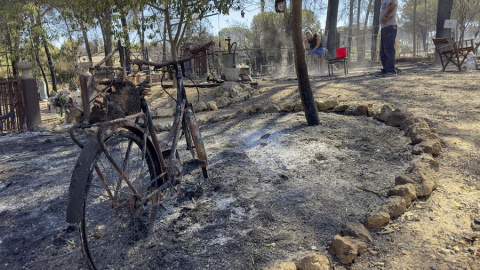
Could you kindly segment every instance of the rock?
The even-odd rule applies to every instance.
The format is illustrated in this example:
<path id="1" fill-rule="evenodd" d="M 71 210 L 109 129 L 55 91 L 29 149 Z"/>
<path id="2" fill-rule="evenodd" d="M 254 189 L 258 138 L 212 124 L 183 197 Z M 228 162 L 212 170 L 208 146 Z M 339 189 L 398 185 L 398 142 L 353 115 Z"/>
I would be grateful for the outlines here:
<path id="1" fill-rule="evenodd" d="M 404 122 L 407 117 L 404 113 L 397 109 L 396 109 L 389 114 L 385 122 L 388 125 L 395 127 L 400 127 Z"/>
<path id="2" fill-rule="evenodd" d="M 299 261 L 296 265 L 297 269 L 300 270 L 329 270 L 330 268 L 330 261 L 328 257 L 326 255 L 318 253 L 313 253 L 305 257 Z"/>
<path id="3" fill-rule="evenodd" d="M 416 190 L 414 185 L 410 183 L 407 184 L 399 185 L 398 185 L 390 189 L 387 194 L 389 196 L 399 196 L 403 198 L 407 207 L 411 206 L 411 202 L 417 198 L 416 194 Z"/>
<path id="4" fill-rule="evenodd" d="M 230 92 L 234 87 L 237 84 L 234 82 L 225 82 L 216 88 L 214 92 L 215 97 L 219 98 L 220 97 L 226 96 L 230 96 Z"/>
<path id="5" fill-rule="evenodd" d="M 203 111 L 207 109 L 207 105 L 202 101 L 198 101 L 195 105 L 194 103 L 194 111 L 197 112 Z"/>
<path id="6" fill-rule="evenodd" d="M 390 221 L 390 215 L 388 212 L 380 211 L 379 212 L 375 212 L 368 215 L 367 216 L 364 222 L 365 227 L 368 229 L 376 229 L 381 227 L 386 224 Z"/>
<path id="7" fill-rule="evenodd" d="M 439 139 L 428 139 L 416 144 L 413 148 L 412 153 L 416 155 L 424 154 L 425 153 L 434 155 L 438 155 L 440 154 L 443 147 L 443 146 Z"/>
<path id="8" fill-rule="evenodd" d="M 247 114 L 261 113 L 265 112 L 265 108 L 266 109 L 264 105 L 258 104 L 260 105 L 252 105 L 244 109 L 244 113 Z"/>
<path id="9" fill-rule="evenodd" d="M 173 108 L 169 107 L 169 108 L 160 107 L 162 108 L 158 108 L 154 111 L 156 112 L 156 117 L 169 117 L 174 115 L 174 111 Z"/>
<path id="10" fill-rule="evenodd" d="M 223 96 L 221 97 L 220 97 L 216 99 L 216 103 L 218 108 L 223 108 L 229 105 L 230 103 L 230 99 L 228 97 L 224 96 Z"/>
<path id="11" fill-rule="evenodd" d="M 388 212 L 391 218 L 397 217 L 403 214 L 406 210 L 406 205 L 405 201 L 403 197 L 397 196 L 391 196 L 383 203 L 381 207 L 382 211 Z"/>
<path id="12" fill-rule="evenodd" d="M 374 118 L 380 120 L 384 122 L 386 122 L 390 114 L 395 110 L 393 106 L 389 104 L 386 104 L 382 106 L 380 112 L 374 115 Z"/>
<path id="13" fill-rule="evenodd" d="M 339 96 L 332 96 L 326 99 L 328 100 L 325 101 L 315 101 L 318 111 L 324 111 L 333 109 L 333 108 L 339 104 L 338 97 Z"/>
<path id="14" fill-rule="evenodd" d="M 297 102 L 294 106 L 293 111 L 296 112 L 302 111 L 304 110 L 303 107 L 303 103 L 302 105 L 301 101 Z"/>
<path id="15" fill-rule="evenodd" d="M 232 98 L 241 97 L 247 97 L 243 99 L 246 100 L 250 95 L 250 91 L 248 91 L 252 88 L 242 88 L 241 86 L 237 85 L 235 85 L 230 92 L 229 96 Z"/>
<path id="16" fill-rule="evenodd" d="M 208 109 L 214 111 L 218 111 L 218 109 L 217 105 L 215 101 L 209 101 L 208 103 L 207 101 L 207 105 L 206 103 Z"/>
<path id="17" fill-rule="evenodd" d="M 417 123 L 412 126 L 406 130 L 405 135 L 411 138 L 412 144 L 417 144 L 428 139 L 432 139 L 439 140 L 439 136 L 435 133 L 433 133 L 425 122 L 423 123 Z"/>
<path id="18" fill-rule="evenodd" d="M 374 113 L 373 108 L 373 104 L 352 104 L 348 106 L 344 112 L 345 115 L 364 116 L 372 116 Z"/>
<path id="19" fill-rule="evenodd" d="M 410 115 L 406 117 L 406 118 L 402 123 L 400 126 L 400 129 L 405 130 L 407 130 L 415 125 L 417 125 L 424 128 L 429 128 L 428 124 L 423 120 L 414 116 Z"/>
<path id="20" fill-rule="evenodd" d="M 280 111 L 279 107 L 273 104 L 271 104 L 267 106 L 264 111 L 266 113 L 278 113 Z"/>
<path id="21" fill-rule="evenodd" d="M 281 112 L 286 112 L 288 113 L 293 111 L 295 107 L 295 104 L 283 104 L 281 108 L 280 109 Z"/>
<path id="22" fill-rule="evenodd" d="M 276 262 L 272 264 L 263 269 L 264 270 L 297 270 L 297 267 L 295 263 L 293 262 Z"/>
<path id="23" fill-rule="evenodd" d="M 342 231 L 343 235 L 354 237 L 366 242 L 371 242 L 374 240 L 373 239 L 370 233 L 365 227 L 363 224 L 356 222 L 352 223 L 349 223 Z"/>
<path id="24" fill-rule="evenodd" d="M 418 160 L 408 169 L 406 174 L 399 176 L 395 177 L 395 185 L 401 185 L 411 183 L 415 186 L 416 192 L 416 197 L 424 197 L 430 195 L 437 186 L 437 177 L 436 173 L 439 169 L 439 163 L 432 158 L 422 154 L 421 159 Z"/>
<path id="25" fill-rule="evenodd" d="M 233 104 L 241 102 L 246 100 L 250 97 L 247 95 L 241 95 L 243 96 L 238 96 L 230 98 L 230 104 Z"/>
<path id="26" fill-rule="evenodd" d="M 340 104 L 336 106 L 333 109 L 334 112 L 344 112 L 348 109 L 349 105 L 347 104 Z"/>
<path id="27" fill-rule="evenodd" d="M 356 257 L 360 254 L 366 252 L 368 246 L 363 242 L 359 241 L 349 237 L 343 237 L 339 235 L 335 235 L 332 241 L 330 246 L 330 250 L 342 263 L 347 264 L 351 264 Z"/>

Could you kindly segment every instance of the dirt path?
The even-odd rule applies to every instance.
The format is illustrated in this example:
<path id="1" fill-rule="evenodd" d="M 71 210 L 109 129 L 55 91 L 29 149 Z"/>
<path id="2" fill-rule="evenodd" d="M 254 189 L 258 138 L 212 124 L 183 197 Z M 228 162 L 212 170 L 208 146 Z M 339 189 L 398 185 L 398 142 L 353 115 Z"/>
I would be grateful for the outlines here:
<path id="1" fill-rule="evenodd" d="M 320 113 L 322 124 L 317 127 L 307 127 L 302 113 L 277 113 L 248 115 L 236 113 L 253 104 L 295 104 L 298 99 L 295 81 L 277 79 L 263 81 L 250 99 L 214 112 L 204 112 L 197 115 L 204 122 L 216 118 L 202 127 L 211 162 L 211 179 L 203 183 L 199 170 L 187 177 L 184 196 L 175 203 L 166 207 L 162 219 L 157 225 L 163 233 L 150 239 L 138 267 L 142 269 L 258 269 L 278 260 L 295 260 L 314 250 L 325 252 L 330 239 L 348 222 L 360 220 L 364 214 L 382 201 L 377 195 L 358 189 L 383 190 L 393 185 L 394 176 L 401 174 L 411 160 L 411 147 L 401 131 L 365 117 L 357 117 Z M 405 214 L 391 222 L 386 228 L 373 232 L 374 240 L 367 252 L 357 258 L 351 269 L 480 269 L 480 248 L 479 231 L 470 224 L 480 213 L 480 196 L 478 139 L 480 110 L 478 91 L 478 73 L 441 72 L 436 68 L 405 66 L 402 74 L 394 78 L 380 78 L 360 69 L 354 70 L 347 76 L 311 78 L 315 97 L 323 100 L 335 94 L 343 102 L 391 103 L 397 108 L 425 119 L 433 130 L 441 136 L 446 147 L 437 159 L 441 164 L 439 186 L 429 198 L 416 201 Z M 66 195 L 71 168 L 79 151 L 63 133 L 46 132 L 0 137 L 0 269 L 47 269 L 86 268 L 79 249 L 75 229 L 64 222 Z M 335 269 L 346 268 L 333 257 Z M 219 122 L 223 115 L 235 115 Z"/>

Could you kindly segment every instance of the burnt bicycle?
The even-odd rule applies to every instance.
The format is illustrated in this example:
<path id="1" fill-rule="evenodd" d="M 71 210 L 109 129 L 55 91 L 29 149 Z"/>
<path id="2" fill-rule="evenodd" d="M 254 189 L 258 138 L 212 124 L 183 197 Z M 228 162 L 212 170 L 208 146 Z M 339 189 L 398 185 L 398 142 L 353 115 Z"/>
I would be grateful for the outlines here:
<path id="1" fill-rule="evenodd" d="M 207 168 L 208 160 L 192 104 L 188 101 L 183 82 L 185 71 L 184 63 L 198 56 L 199 52 L 205 52 L 214 43 L 211 41 L 197 48 L 190 48 L 190 56 L 165 63 L 156 63 L 138 59 L 123 60 L 124 64 L 128 61 L 135 65 L 147 65 L 155 68 L 172 67 L 177 80 L 175 112 L 170 130 L 164 139 L 158 140 L 145 96 L 148 82 L 135 85 L 127 79 L 124 66 L 119 68 L 95 66 L 90 70 L 115 70 L 120 72 L 104 80 L 99 84 L 106 86 L 96 94 L 103 100 L 93 104 L 91 117 L 83 123 L 72 126 L 70 133 L 72 140 L 82 149 L 74 168 L 69 188 L 66 221 L 78 224 L 82 250 L 90 269 L 120 269 L 130 267 L 149 258 L 142 258 L 142 250 L 148 248 L 148 236 L 155 232 L 155 223 L 159 206 L 179 195 L 183 176 L 188 166 L 197 166 L 202 169 L 204 178 L 208 178 Z M 185 163 L 180 161 L 179 150 L 179 141 L 183 136 L 186 141 L 186 148 L 192 152 L 192 159 Z M 91 134 L 85 140 L 78 135 L 82 130 Z"/>

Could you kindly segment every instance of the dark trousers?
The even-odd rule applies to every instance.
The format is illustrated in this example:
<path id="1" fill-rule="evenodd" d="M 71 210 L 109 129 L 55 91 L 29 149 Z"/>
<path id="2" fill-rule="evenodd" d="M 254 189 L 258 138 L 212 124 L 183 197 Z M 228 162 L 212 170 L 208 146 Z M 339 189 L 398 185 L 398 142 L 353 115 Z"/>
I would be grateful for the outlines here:
<path id="1" fill-rule="evenodd" d="M 397 25 L 392 25 L 381 29 L 381 34 L 380 57 L 383 68 L 382 71 L 384 73 L 396 73 L 395 64 L 395 41 L 397 33 Z"/>

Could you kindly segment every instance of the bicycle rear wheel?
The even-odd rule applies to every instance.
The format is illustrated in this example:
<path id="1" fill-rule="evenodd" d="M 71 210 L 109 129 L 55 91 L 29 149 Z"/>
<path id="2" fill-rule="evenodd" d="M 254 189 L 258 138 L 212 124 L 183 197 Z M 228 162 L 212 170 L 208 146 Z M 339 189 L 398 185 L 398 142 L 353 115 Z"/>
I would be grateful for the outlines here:
<path id="1" fill-rule="evenodd" d="M 109 135 L 104 142 L 106 149 L 115 162 L 121 167 L 131 184 L 130 188 L 102 150 L 98 150 L 91 166 L 85 195 L 83 217 L 79 225 L 82 248 L 91 269 L 121 269 L 131 267 L 142 260 L 142 251 L 147 243 L 146 239 L 153 230 L 156 217 L 158 195 L 148 198 L 160 183 L 156 179 L 157 174 L 152 157 L 152 150 L 147 147 L 143 139 L 131 132 L 121 131 Z"/>
<path id="2" fill-rule="evenodd" d="M 205 179 L 208 178 L 207 165 L 208 167 L 208 160 L 207 155 L 198 125 L 198 123 L 194 113 L 190 105 L 186 107 L 185 112 L 185 121 L 184 125 L 185 125 L 184 129 L 185 135 L 187 141 L 187 145 L 192 153 L 193 158 L 197 157 L 201 164 L 200 164 Z M 195 149 L 195 151 L 192 150 Z"/>

